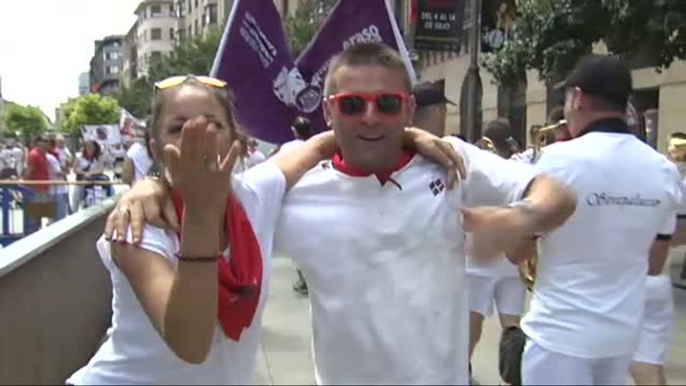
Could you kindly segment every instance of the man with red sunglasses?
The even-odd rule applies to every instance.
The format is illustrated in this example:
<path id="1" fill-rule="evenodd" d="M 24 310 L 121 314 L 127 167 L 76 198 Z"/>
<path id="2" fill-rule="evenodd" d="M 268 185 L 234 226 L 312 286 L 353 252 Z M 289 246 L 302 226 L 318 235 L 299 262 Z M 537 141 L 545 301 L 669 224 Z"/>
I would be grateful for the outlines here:
<path id="1" fill-rule="evenodd" d="M 549 230 L 561 224 L 574 211 L 576 199 L 552 179 L 536 175 L 531 166 L 508 162 L 454 138 L 441 142 L 441 146 L 453 146 L 466 160 L 467 178 L 455 189 L 447 189 L 447 170 L 404 147 L 405 127 L 410 124 L 414 109 L 409 76 L 398 53 L 383 44 L 362 43 L 353 46 L 333 59 L 326 79 L 324 111 L 327 123 L 335 132 L 340 150 L 335 156 L 309 171 L 289 192 L 284 200 L 275 242 L 279 254 L 292 258 L 301 269 L 308 283 L 311 304 L 315 373 L 317 384 L 467 384 L 468 309 L 463 242 L 465 229 L 479 231 L 479 245 L 491 247 L 476 250 L 475 255 L 488 255 L 508 248 L 525 235 Z M 466 208 L 483 204 L 502 206 L 471 209 Z M 139 198 L 145 185 L 136 185 Z M 160 204 L 147 200 L 145 206 Z M 153 191 L 147 197 L 157 201 Z"/>

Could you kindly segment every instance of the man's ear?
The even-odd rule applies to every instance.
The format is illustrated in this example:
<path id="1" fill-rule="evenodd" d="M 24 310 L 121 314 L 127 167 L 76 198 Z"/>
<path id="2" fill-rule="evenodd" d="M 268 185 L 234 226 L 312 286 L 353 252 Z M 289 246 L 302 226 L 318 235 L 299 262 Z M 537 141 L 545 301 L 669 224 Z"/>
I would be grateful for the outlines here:
<path id="1" fill-rule="evenodd" d="M 406 108 L 406 113 L 408 121 L 408 126 L 411 126 L 414 121 L 414 115 L 416 111 L 416 102 L 415 97 L 411 95 L 408 101 Z"/>
<path id="2" fill-rule="evenodd" d="M 328 128 L 331 128 L 331 125 L 332 115 L 330 103 L 327 100 L 325 96 L 325 99 L 322 101 L 323 113 L 326 124 Z"/>

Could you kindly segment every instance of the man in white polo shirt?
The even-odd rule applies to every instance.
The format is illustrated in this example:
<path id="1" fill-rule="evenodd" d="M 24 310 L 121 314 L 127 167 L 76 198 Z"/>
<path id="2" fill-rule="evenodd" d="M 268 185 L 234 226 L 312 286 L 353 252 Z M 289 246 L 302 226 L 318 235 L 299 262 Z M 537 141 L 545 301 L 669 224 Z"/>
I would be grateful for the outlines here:
<path id="1" fill-rule="evenodd" d="M 646 273 L 655 274 L 661 272 L 670 239 L 675 227 L 676 211 L 682 197 L 679 177 L 674 165 L 631 133 L 624 119 L 628 97 L 633 90 L 629 66 L 619 58 L 600 55 L 583 57 L 564 83 L 566 96 L 565 113 L 573 139 L 546 147 L 536 165 L 538 169 L 558 178 L 576 193 L 579 200 L 577 209 L 568 222 L 540 239 L 537 277 L 530 309 L 522 321 L 522 328 L 528 338 L 524 352 L 522 367 L 522 383 L 529 385 L 576 384 L 625 384 L 631 360 L 637 345 L 643 311 Z"/>
<path id="2" fill-rule="evenodd" d="M 550 178 L 536 175 L 532 167 L 507 161 L 454 138 L 447 141 L 464 157 L 467 175 L 456 189 L 447 189 L 447 170 L 403 148 L 403 129 L 410 123 L 414 107 L 409 76 L 398 53 L 383 44 L 360 42 L 333 59 L 326 79 L 324 108 L 326 120 L 336 134 L 340 151 L 332 160 L 324 161 L 305 175 L 292 189 L 284 201 L 274 247 L 295 261 L 301 268 L 308 283 L 311 304 L 315 373 L 317 384 L 467 384 L 468 309 L 464 245 L 465 229 L 481 231 L 480 240 L 489 239 L 488 246 L 496 250 L 508 249 L 521 237 L 554 228 L 564 222 L 574 210 L 576 199 L 569 191 Z M 466 209 L 477 205 L 496 205 L 501 207 Z"/>

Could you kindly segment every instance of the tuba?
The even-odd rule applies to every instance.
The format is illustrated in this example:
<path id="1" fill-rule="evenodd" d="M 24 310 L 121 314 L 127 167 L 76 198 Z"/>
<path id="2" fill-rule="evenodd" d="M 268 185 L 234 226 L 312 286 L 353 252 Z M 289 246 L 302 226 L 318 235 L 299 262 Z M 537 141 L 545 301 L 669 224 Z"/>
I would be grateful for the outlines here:
<path id="1" fill-rule="evenodd" d="M 549 133 L 560 128 L 564 128 L 567 124 L 566 120 L 562 120 L 557 123 L 539 128 L 532 132 L 533 156 L 533 164 L 540 158 L 542 148 L 548 145 L 547 140 Z M 522 280 L 529 291 L 532 291 L 535 283 L 536 278 L 538 254 L 537 246 L 535 245 L 530 256 L 519 265 L 519 273 Z"/>

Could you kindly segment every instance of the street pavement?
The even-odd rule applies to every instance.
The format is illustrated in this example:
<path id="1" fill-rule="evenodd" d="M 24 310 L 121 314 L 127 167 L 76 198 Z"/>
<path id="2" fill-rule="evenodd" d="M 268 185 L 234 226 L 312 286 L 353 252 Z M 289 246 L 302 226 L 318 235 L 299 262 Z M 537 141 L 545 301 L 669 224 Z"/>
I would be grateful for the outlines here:
<path id="1" fill-rule="evenodd" d="M 271 282 L 270 295 L 264 315 L 262 337 L 256 372 L 256 383 L 262 385 L 314 385 L 313 365 L 311 357 L 310 343 L 311 335 L 308 299 L 297 294 L 291 288 L 296 276 L 295 269 L 289 259 L 277 257 L 274 260 L 274 270 Z M 498 385 L 500 381 L 497 370 L 498 356 L 497 346 L 500 333 L 499 323 L 496 316 L 486 320 L 481 341 L 475 352 L 475 356 L 472 364 L 475 380 L 484 385 Z M 673 340 L 671 362 L 667 371 L 667 376 L 669 384 L 686 384 L 686 291 L 677 289 L 675 293 L 677 316 L 676 332 Z"/>

